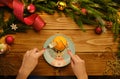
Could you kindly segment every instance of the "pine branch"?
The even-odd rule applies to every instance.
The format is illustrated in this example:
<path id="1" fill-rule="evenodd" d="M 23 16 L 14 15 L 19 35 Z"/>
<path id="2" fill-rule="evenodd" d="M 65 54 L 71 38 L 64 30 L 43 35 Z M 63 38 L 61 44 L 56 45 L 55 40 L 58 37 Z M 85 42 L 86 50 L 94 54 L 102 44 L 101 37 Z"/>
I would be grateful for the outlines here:
<path id="1" fill-rule="evenodd" d="M 26 30 L 31 29 L 31 27 L 24 24 L 19 24 L 21 25 L 17 27 L 19 28 L 14 32 L 24 32 L 25 34 Z"/>
<path id="2" fill-rule="evenodd" d="M 50 1 L 45 5 L 49 8 L 52 9 L 56 9 L 57 5 L 56 2 L 52 1 Z M 47 5 L 48 4 L 50 5 Z"/>
<path id="3" fill-rule="evenodd" d="M 114 39 L 116 42 L 116 40 L 119 36 L 120 32 L 119 34 L 120 30 L 120 27 L 119 29 L 120 24 L 116 23 L 114 23 L 113 26 L 112 31 L 114 35 Z"/>
<path id="4" fill-rule="evenodd" d="M 85 32 L 86 31 L 83 27 L 83 23 L 80 16 L 76 16 L 74 20 L 75 20 L 75 21 L 82 30 L 83 31 Z"/>
<path id="5" fill-rule="evenodd" d="M 4 36 L 8 34 L 14 34 L 16 33 L 8 28 L 6 29 L 4 29 L 3 32 L 0 33 L 0 39 L 3 35 Z"/>
<path id="6" fill-rule="evenodd" d="M 37 10 L 42 11 L 43 11 L 50 14 L 54 14 L 55 11 L 49 8 L 45 7 L 41 5 L 36 4 Z"/>
<path id="7" fill-rule="evenodd" d="M 47 0 L 33 0 L 32 2 L 36 4 L 38 4 L 42 2 L 45 2 L 46 4 Z"/>
<path id="8" fill-rule="evenodd" d="M 86 16 L 81 16 L 81 17 L 83 24 L 94 25 L 98 25 L 98 22 L 94 21 L 96 20 L 92 18 L 92 17 L 88 15 Z"/>
<path id="9" fill-rule="evenodd" d="M 0 9 L 0 30 L 3 26 L 3 21 L 4 11 L 1 7 Z"/>
<path id="10" fill-rule="evenodd" d="M 102 18 L 104 18 L 105 17 L 103 13 L 100 12 L 95 9 L 88 6 L 87 7 L 88 13 L 94 17 L 100 24 L 100 25 L 104 26 L 104 23 Z"/>
<path id="11" fill-rule="evenodd" d="M 41 11 L 45 12 L 49 14 L 54 14 L 54 12 L 58 12 L 59 14 L 63 12 L 67 16 L 71 17 L 78 25 L 82 30 L 83 28 L 83 24 L 90 24 L 104 26 L 104 21 L 111 21 L 113 24 L 113 30 L 112 28 L 114 35 L 115 33 L 115 37 L 119 35 L 119 26 L 120 24 L 118 23 L 118 19 L 120 19 L 120 17 L 118 17 L 117 13 L 119 8 L 120 8 L 119 4 L 117 0 L 63 0 L 67 5 L 63 11 L 62 9 L 62 11 L 58 9 L 58 7 L 57 2 L 59 1 L 53 0 L 20 0 L 26 5 L 32 3 L 36 6 L 37 10 L 37 11 Z M 3 30 L 3 31 L 7 31 L 4 29 L 9 29 L 8 33 L 9 31 L 18 32 L 22 32 L 23 29 L 25 33 L 25 30 L 29 29 L 31 29 L 23 24 L 23 25 L 20 25 L 24 27 L 20 27 L 18 26 L 19 28 L 15 31 L 11 29 L 10 25 L 13 23 L 17 24 L 21 23 L 22 24 L 22 23 L 17 20 L 14 16 L 12 13 L 11 17 L 8 22 L 4 23 L 4 22 L 0 24 L 0 28 L 1 26 Z M 81 10 L 83 8 L 85 8 L 87 10 L 87 14 L 85 15 L 84 16 Z M 27 11 L 24 11 L 26 14 L 27 15 L 31 14 L 26 10 Z M 0 21 L 2 22 L 3 21 L 3 17 L 0 17 Z M 3 10 L 0 10 L 0 16 L 2 16 L 1 11 Z M 3 25 L 5 27 L 2 27 Z"/>
<path id="12" fill-rule="evenodd" d="M 74 14 L 74 12 L 70 9 L 65 9 L 65 14 L 73 19 L 74 19 L 76 14 Z"/>
<path id="13" fill-rule="evenodd" d="M 78 5 L 77 7 L 75 4 L 71 4 L 71 3 L 67 5 L 69 5 L 69 9 L 70 7 L 72 11 L 77 13 L 78 14 L 82 14 Z"/>

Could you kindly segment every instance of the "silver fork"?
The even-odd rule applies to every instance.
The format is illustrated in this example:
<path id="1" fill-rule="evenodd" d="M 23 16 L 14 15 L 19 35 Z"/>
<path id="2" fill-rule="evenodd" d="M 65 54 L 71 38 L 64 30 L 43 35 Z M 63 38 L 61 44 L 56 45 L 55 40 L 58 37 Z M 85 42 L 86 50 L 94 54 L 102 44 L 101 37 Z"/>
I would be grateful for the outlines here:
<path id="1" fill-rule="evenodd" d="M 55 42 L 52 42 L 47 46 L 52 49 L 53 48 L 57 45 Z"/>

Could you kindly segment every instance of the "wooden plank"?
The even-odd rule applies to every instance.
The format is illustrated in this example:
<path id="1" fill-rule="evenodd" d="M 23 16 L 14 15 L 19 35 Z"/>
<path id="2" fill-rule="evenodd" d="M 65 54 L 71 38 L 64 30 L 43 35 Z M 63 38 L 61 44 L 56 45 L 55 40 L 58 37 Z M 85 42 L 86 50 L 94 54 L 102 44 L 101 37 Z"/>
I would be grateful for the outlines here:
<path id="1" fill-rule="evenodd" d="M 113 60 L 111 52 L 114 53 L 117 51 L 117 42 L 113 42 L 113 36 L 112 32 L 107 30 L 107 32 L 100 35 L 96 35 L 94 32 L 94 30 L 95 26 L 85 25 L 84 26 L 85 30 L 86 28 L 86 32 L 83 32 L 76 24 L 71 18 L 67 17 L 63 14 L 61 16 L 55 13 L 54 15 L 49 15 L 44 13 L 39 15 L 44 19 L 47 24 L 46 25 L 40 32 L 36 32 L 32 30 L 29 30 L 25 33 L 20 33 L 14 34 L 15 40 L 14 44 L 12 45 L 11 45 L 9 53 L 8 53 L 4 56 L 0 56 L 0 64 L 3 64 L 1 63 L 8 65 L 1 68 L 0 69 L 4 70 L 4 69 L 8 70 L 3 72 L 5 73 L 0 73 L 0 75 L 16 75 L 21 65 L 23 56 L 26 51 L 35 47 L 39 48 L 40 50 L 43 46 L 45 41 L 51 36 L 55 34 L 60 33 L 64 34 L 73 40 L 75 46 L 76 52 L 81 58 L 85 60 L 86 64 L 87 71 L 88 75 L 103 75 L 104 70 L 106 66 L 106 62 L 109 60 Z M 55 68 L 51 66 L 45 61 L 43 57 L 42 56 L 39 60 L 39 63 L 35 70 L 32 73 L 32 75 L 52 76 L 63 76 L 74 75 L 73 73 L 70 65 L 67 66 L 62 68 Z M 13 68 L 12 70 L 9 64 L 11 64 Z M 1 40 L 0 41 L 0 42 L 4 40 L 5 39 Z M 7 63 L 4 63 L 5 62 Z"/>
<path id="2" fill-rule="evenodd" d="M 109 60 L 113 60 L 112 55 L 109 51 L 109 53 L 81 53 L 77 52 L 77 53 L 81 58 L 85 60 L 86 64 L 86 67 L 88 75 L 103 75 L 104 70 L 106 66 L 106 62 Z M 32 75 L 50 76 L 67 76 L 74 75 L 71 68 L 70 63 L 68 66 L 61 68 L 56 68 L 51 66 L 45 61 L 43 57 L 40 57 L 38 66 L 36 68 L 32 73 Z M 8 63 L 8 67 L 6 68 L 8 72 L 0 73 L 0 75 L 15 75 L 17 74 L 19 69 L 21 65 L 24 52 L 21 53 L 17 52 L 10 52 L 10 53 L 6 55 L 3 57 L 1 57 L 1 61 L 4 62 L 8 62 L 7 65 Z M 12 68 L 11 68 L 9 64 L 12 64 Z"/>
<path id="3" fill-rule="evenodd" d="M 53 15 L 49 15 L 45 13 L 44 13 L 40 14 L 40 15 L 46 23 L 46 26 L 42 29 L 82 29 L 73 21 L 75 20 L 73 20 L 69 17 L 67 17 L 63 14 L 60 15 L 56 13 Z M 92 25 L 84 25 L 82 26 L 86 29 L 93 29 L 96 27 Z"/>
<path id="4" fill-rule="evenodd" d="M 113 42 L 113 39 L 112 34 L 109 30 L 107 33 L 101 35 L 97 35 L 92 31 L 94 30 L 90 30 L 86 32 L 82 32 L 81 30 L 42 30 L 38 33 L 37 33 L 33 31 L 29 31 L 26 33 L 19 33 L 15 35 L 15 42 L 13 46 L 11 48 L 12 50 L 10 51 L 25 51 L 32 48 L 37 47 L 40 49 L 43 47 L 45 41 L 51 36 L 58 33 L 61 33 L 66 35 L 72 39 L 75 45 L 76 51 L 77 52 L 104 52 L 108 51 L 107 48 L 113 49 L 112 50 L 114 53 L 117 49 L 117 42 Z"/>
<path id="5" fill-rule="evenodd" d="M 81 58 L 85 60 L 86 64 L 86 67 L 88 75 L 103 75 L 104 72 L 106 67 L 107 67 L 106 64 L 107 61 L 110 60 L 114 60 L 112 58 L 112 54 L 108 53 L 77 53 Z M 37 71 L 33 71 L 37 73 L 34 73 L 34 75 L 43 75 L 47 76 L 49 72 L 50 74 L 51 72 L 51 76 L 55 75 L 58 76 L 73 76 L 74 75 L 71 68 L 70 64 L 67 66 L 62 68 L 58 68 L 56 69 L 55 67 L 55 70 L 53 66 L 52 69 L 50 65 L 50 67 L 47 66 L 46 68 L 46 64 L 43 65 L 42 65 L 44 63 L 40 63 L 42 64 L 35 70 Z M 48 68 L 51 70 L 46 72 L 45 72 L 47 69 Z M 107 75 L 111 75 L 109 72 Z M 41 71 L 41 74 L 38 73 Z M 41 68 L 40 66 L 41 66 L 41 65 L 43 66 Z"/>

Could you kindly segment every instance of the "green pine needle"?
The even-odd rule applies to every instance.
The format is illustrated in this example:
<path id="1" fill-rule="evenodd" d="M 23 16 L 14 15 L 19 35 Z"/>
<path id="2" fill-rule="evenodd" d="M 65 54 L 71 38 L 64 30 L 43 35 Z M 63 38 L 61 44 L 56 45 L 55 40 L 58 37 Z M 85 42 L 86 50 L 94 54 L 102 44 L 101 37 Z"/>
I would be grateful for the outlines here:
<path id="1" fill-rule="evenodd" d="M 38 10 L 43 11 L 50 14 L 54 14 L 55 11 L 52 9 L 45 7 L 41 5 L 36 5 L 37 9 Z"/>
<path id="2" fill-rule="evenodd" d="M 77 16 L 79 17 L 77 17 L 74 19 L 75 21 L 79 26 L 82 30 L 83 31 L 85 32 L 86 31 L 83 27 L 83 23 L 82 22 L 81 17 Z"/>

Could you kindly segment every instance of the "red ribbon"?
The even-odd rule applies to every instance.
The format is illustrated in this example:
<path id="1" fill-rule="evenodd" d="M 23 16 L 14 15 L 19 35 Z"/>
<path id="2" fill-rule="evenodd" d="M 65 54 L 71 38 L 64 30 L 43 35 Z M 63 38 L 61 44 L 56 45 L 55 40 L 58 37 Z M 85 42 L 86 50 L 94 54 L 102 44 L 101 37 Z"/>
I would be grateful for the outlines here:
<path id="1" fill-rule="evenodd" d="M 3 7 L 3 4 L 8 6 L 9 7 L 13 9 L 13 12 L 14 14 L 18 19 L 19 20 L 23 22 L 28 25 L 32 25 L 33 27 L 36 31 L 40 31 L 45 25 L 45 23 L 41 17 L 37 14 L 31 14 L 31 15 L 27 17 L 23 17 L 24 13 L 24 4 L 18 0 L 0 0 L 0 4 L 1 2 Z"/>
<path id="2" fill-rule="evenodd" d="M 6 5 L 10 8 L 12 9 L 13 8 L 12 4 L 13 0 L 0 0 L 0 6 L 5 6 Z"/>

